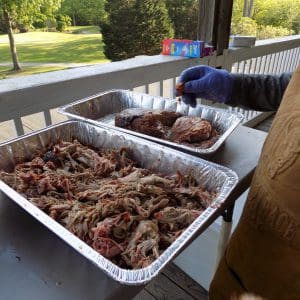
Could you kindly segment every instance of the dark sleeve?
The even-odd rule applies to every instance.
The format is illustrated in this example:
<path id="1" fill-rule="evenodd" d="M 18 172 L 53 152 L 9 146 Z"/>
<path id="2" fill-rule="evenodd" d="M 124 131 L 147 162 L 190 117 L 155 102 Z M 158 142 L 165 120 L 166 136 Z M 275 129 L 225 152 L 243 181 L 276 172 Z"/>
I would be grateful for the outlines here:
<path id="1" fill-rule="evenodd" d="M 260 111 L 272 111 L 277 110 L 280 104 L 283 95 L 293 73 L 284 73 L 280 75 L 259 75 L 237 74 L 232 74 L 234 79 L 232 97 L 230 101 L 225 103 L 232 106 L 238 106 L 249 109 Z"/>

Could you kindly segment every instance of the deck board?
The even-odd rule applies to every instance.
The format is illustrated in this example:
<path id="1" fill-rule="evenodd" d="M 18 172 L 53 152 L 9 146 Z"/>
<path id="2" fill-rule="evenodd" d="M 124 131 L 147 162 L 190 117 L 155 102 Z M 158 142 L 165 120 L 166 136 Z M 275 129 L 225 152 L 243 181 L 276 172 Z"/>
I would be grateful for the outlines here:
<path id="1" fill-rule="evenodd" d="M 138 295 L 133 298 L 133 300 L 156 300 L 156 298 L 151 295 L 146 289 L 143 289 Z"/>
<path id="2" fill-rule="evenodd" d="M 194 300 L 195 298 L 190 295 L 173 282 L 170 280 L 163 274 L 159 274 L 156 278 L 156 279 L 152 281 L 147 285 L 145 289 L 152 295 L 157 299 L 173 300 L 177 299 L 188 300 Z"/>
<path id="3" fill-rule="evenodd" d="M 192 296 L 197 299 L 207 299 L 207 291 L 202 287 L 195 281 L 184 272 L 177 266 L 175 264 L 171 263 L 164 269 L 163 274 L 180 287 L 180 288 L 184 290 Z"/>
<path id="4" fill-rule="evenodd" d="M 187 300 L 195 299 L 200 300 L 207 300 L 208 296 L 207 291 L 186 274 L 178 267 L 175 264 L 171 263 L 163 270 L 164 271 L 160 274 L 143 289 L 133 300 L 159 300 L 163 299 L 168 300 L 178 300 L 182 299 Z"/>

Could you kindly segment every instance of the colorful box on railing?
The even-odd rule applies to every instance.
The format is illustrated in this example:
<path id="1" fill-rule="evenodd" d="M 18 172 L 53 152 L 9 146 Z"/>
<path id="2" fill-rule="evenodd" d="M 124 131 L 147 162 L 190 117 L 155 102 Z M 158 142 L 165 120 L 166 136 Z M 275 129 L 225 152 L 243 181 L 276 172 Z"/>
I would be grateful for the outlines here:
<path id="1" fill-rule="evenodd" d="M 202 41 L 185 40 L 173 39 L 165 39 L 163 42 L 163 49 L 162 54 L 167 55 L 175 56 L 192 57 L 203 57 L 204 42 Z"/>
<path id="2" fill-rule="evenodd" d="M 205 44 L 203 51 L 203 56 L 208 56 L 212 55 L 214 51 L 214 47 L 209 45 Z"/>

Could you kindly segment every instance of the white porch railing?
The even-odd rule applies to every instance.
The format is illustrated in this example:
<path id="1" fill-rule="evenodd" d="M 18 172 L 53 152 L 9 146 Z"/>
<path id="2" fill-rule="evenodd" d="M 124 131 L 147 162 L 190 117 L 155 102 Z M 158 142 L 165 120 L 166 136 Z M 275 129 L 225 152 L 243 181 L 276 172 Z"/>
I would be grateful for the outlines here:
<path id="1" fill-rule="evenodd" d="M 56 114 L 55 109 L 60 106 L 81 98 L 103 91 L 117 88 L 138 90 L 155 95 L 159 95 L 168 98 L 173 98 L 173 93 L 176 77 L 186 68 L 194 65 L 203 64 L 221 67 L 234 72 L 262 74 L 267 73 L 279 73 L 287 71 L 293 71 L 300 62 L 300 35 L 257 42 L 255 47 L 249 48 L 230 49 L 225 51 L 223 55 L 194 59 L 159 55 L 155 56 L 139 56 L 125 61 L 89 66 L 10 79 L 0 80 L 0 131 L 5 140 L 35 129 L 61 121 L 65 118 Z M 265 115 L 257 112 L 242 110 L 238 108 L 227 108 L 241 111 L 245 116 L 245 122 L 256 120 Z M 208 101 L 202 101 L 206 104 L 212 104 Z"/>

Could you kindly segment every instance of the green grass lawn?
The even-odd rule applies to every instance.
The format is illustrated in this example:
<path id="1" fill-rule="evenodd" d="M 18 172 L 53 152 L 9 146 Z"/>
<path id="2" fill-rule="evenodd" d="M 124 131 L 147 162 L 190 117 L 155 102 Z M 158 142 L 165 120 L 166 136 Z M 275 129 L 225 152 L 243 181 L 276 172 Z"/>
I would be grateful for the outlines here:
<path id="1" fill-rule="evenodd" d="M 66 32 L 62 33 L 54 32 L 42 32 L 36 31 L 19 34 L 15 34 L 15 39 L 19 60 L 21 64 L 24 63 L 95 63 L 108 62 L 103 53 L 103 45 L 101 35 L 97 26 L 78 26 L 76 27 L 69 27 Z M 0 35 L 0 63 L 11 62 L 11 58 L 8 39 L 7 35 Z M 30 74 L 39 72 L 37 67 L 24 67 L 24 72 L 18 72 L 17 75 L 21 75 Z M 53 69 L 52 67 L 46 68 L 41 66 L 41 72 L 49 71 Z M 1 66 L 2 77 L 5 76 L 5 68 Z M 8 78 L 12 74 L 7 74 Z"/>
<path id="2" fill-rule="evenodd" d="M 28 66 L 24 67 L 21 72 L 16 72 L 11 70 L 11 68 L 2 66 L 0 66 L 0 79 L 11 78 L 21 76 L 29 75 L 54 71 L 65 69 L 66 69 L 66 67 L 58 66 L 57 67 L 53 66 Z"/>

